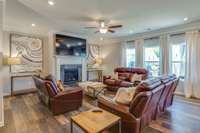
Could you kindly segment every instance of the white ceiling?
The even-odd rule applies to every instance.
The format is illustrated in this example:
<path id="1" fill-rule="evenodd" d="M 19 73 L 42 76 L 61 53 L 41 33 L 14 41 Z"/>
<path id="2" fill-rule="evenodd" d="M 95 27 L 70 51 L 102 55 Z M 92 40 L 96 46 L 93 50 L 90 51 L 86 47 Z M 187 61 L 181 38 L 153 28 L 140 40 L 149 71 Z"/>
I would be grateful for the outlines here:
<path id="1" fill-rule="evenodd" d="M 42 32 L 44 33 L 48 31 L 59 31 L 73 33 L 80 35 L 96 37 L 102 36 L 98 34 L 93 34 L 94 30 L 87 30 L 83 28 L 86 26 L 96 26 L 97 24 L 95 20 L 103 19 L 109 21 L 110 24 L 122 24 L 123 28 L 118 30 L 114 35 L 109 33 L 103 36 L 105 37 L 110 37 L 110 38 L 130 35 L 131 30 L 134 32 L 131 34 L 145 32 L 149 27 L 153 30 L 183 24 L 187 22 L 183 21 L 184 17 L 188 17 L 189 19 L 187 23 L 194 21 L 198 20 L 200 16 L 200 0 L 54 0 L 56 4 L 53 6 L 49 6 L 47 3 L 48 0 L 7 0 L 6 17 L 6 25 L 9 27 L 13 27 L 17 28 L 21 30 L 23 29 L 28 31 L 33 30 L 37 32 Z M 36 23 L 36 28 L 31 27 L 31 23 Z"/>

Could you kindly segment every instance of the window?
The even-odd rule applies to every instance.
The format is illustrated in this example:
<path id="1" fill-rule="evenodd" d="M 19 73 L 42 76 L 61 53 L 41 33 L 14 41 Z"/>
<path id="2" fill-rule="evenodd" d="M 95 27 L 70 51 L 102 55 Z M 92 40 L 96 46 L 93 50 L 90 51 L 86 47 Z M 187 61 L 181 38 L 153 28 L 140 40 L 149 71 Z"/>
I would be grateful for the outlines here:
<path id="1" fill-rule="evenodd" d="M 144 67 L 149 71 L 149 76 L 151 76 L 155 77 L 159 75 L 160 75 L 160 51 L 159 40 L 157 39 L 152 39 L 150 40 L 145 40 L 144 48 L 143 49 L 144 55 L 143 59 L 144 63 Z"/>
<path id="2" fill-rule="evenodd" d="M 170 58 L 171 62 L 170 64 L 171 66 L 171 73 L 176 74 L 177 77 L 181 77 L 183 78 L 185 74 L 185 68 L 186 52 L 186 42 L 184 38 L 184 36 L 173 36 L 175 37 L 171 37 L 171 50 L 170 54 L 171 60 Z"/>
<path id="3" fill-rule="evenodd" d="M 126 66 L 129 67 L 135 67 L 136 65 L 136 52 L 135 48 L 127 48 L 126 51 Z"/>

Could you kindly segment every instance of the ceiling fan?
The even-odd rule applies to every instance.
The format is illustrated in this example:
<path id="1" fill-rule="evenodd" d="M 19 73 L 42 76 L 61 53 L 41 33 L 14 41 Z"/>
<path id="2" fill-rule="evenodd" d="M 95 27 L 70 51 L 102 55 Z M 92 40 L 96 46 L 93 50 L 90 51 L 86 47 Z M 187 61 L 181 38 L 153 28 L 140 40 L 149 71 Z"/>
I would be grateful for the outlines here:
<path id="1" fill-rule="evenodd" d="M 107 32 L 114 33 L 115 33 L 115 30 L 112 29 L 120 28 L 123 26 L 121 25 L 108 25 L 104 22 L 106 21 L 101 20 L 100 22 L 99 20 L 99 26 L 97 27 L 85 27 L 85 29 L 94 29 L 94 28 L 98 30 L 94 33 L 99 33 L 106 34 Z"/>

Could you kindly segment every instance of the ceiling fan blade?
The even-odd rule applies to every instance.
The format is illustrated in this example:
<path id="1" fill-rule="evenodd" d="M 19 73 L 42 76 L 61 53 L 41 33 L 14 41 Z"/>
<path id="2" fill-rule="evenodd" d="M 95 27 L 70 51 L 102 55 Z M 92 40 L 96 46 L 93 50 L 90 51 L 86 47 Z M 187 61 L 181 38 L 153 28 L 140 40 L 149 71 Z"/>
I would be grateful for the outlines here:
<path id="1" fill-rule="evenodd" d="M 109 28 L 121 28 L 123 26 L 121 25 L 112 25 L 114 26 L 109 26 Z"/>
<path id="2" fill-rule="evenodd" d="M 83 27 L 86 29 L 90 29 L 97 28 L 99 27 Z"/>
<path id="3" fill-rule="evenodd" d="M 114 30 L 108 29 L 109 32 L 114 33 L 116 32 Z"/>

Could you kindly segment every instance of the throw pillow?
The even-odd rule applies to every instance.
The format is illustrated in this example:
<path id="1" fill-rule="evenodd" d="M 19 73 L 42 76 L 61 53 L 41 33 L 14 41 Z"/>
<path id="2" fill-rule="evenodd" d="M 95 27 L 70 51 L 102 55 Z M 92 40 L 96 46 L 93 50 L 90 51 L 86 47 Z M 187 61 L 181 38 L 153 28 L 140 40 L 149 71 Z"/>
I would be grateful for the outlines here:
<path id="1" fill-rule="evenodd" d="M 64 91 L 65 89 L 65 88 L 62 83 L 61 80 L 57 80 L 57 87 L 58 87 L 60 91 Z"/>
<path id="2" fill-rule="evenodd" d="M 52 89 L 52 93 L 53 91 L 55 95 L 59 93 L 60 92 L 58 88 L 56 88 L 58 87 L 54 85 L 52 81 L 47 81 L 49 80 L 45 81 L 45 84 L 50 87 L 51 91 Z"/>
<path id="3" fill-rule="evenodd" d="M 137 87 L 129 87 L 127 88 L 119 88 L 116 95 L 115 96 L 113 100 L 118 103 L 122 104 L 129 105 L 134 95 L 136 88 Z"/>
<path id="4" fill-rule="evenodd" d="M 52 75 L 51 74 L 47 76 L 46 77 L 45 79 L 52 82 L 53 85 L 56 89 L 58 87 L 57 84 L 56 78 Z"/>
<path id="5" fill-rule="evenodd" d="M 116 80 L 120 79 L 118 77 L 118 72 L 116 72 L 112 75 L 112 79 Z"/>
<path id="6" fill-rule="evenodd" d="M 142 75 L 140 74 L 135 74 L 137 73 L 133 74 L 132 74 L 130 78 L 130 82 L 134 83 L 136 81 L 141 81 L 142 79 Z"/>

